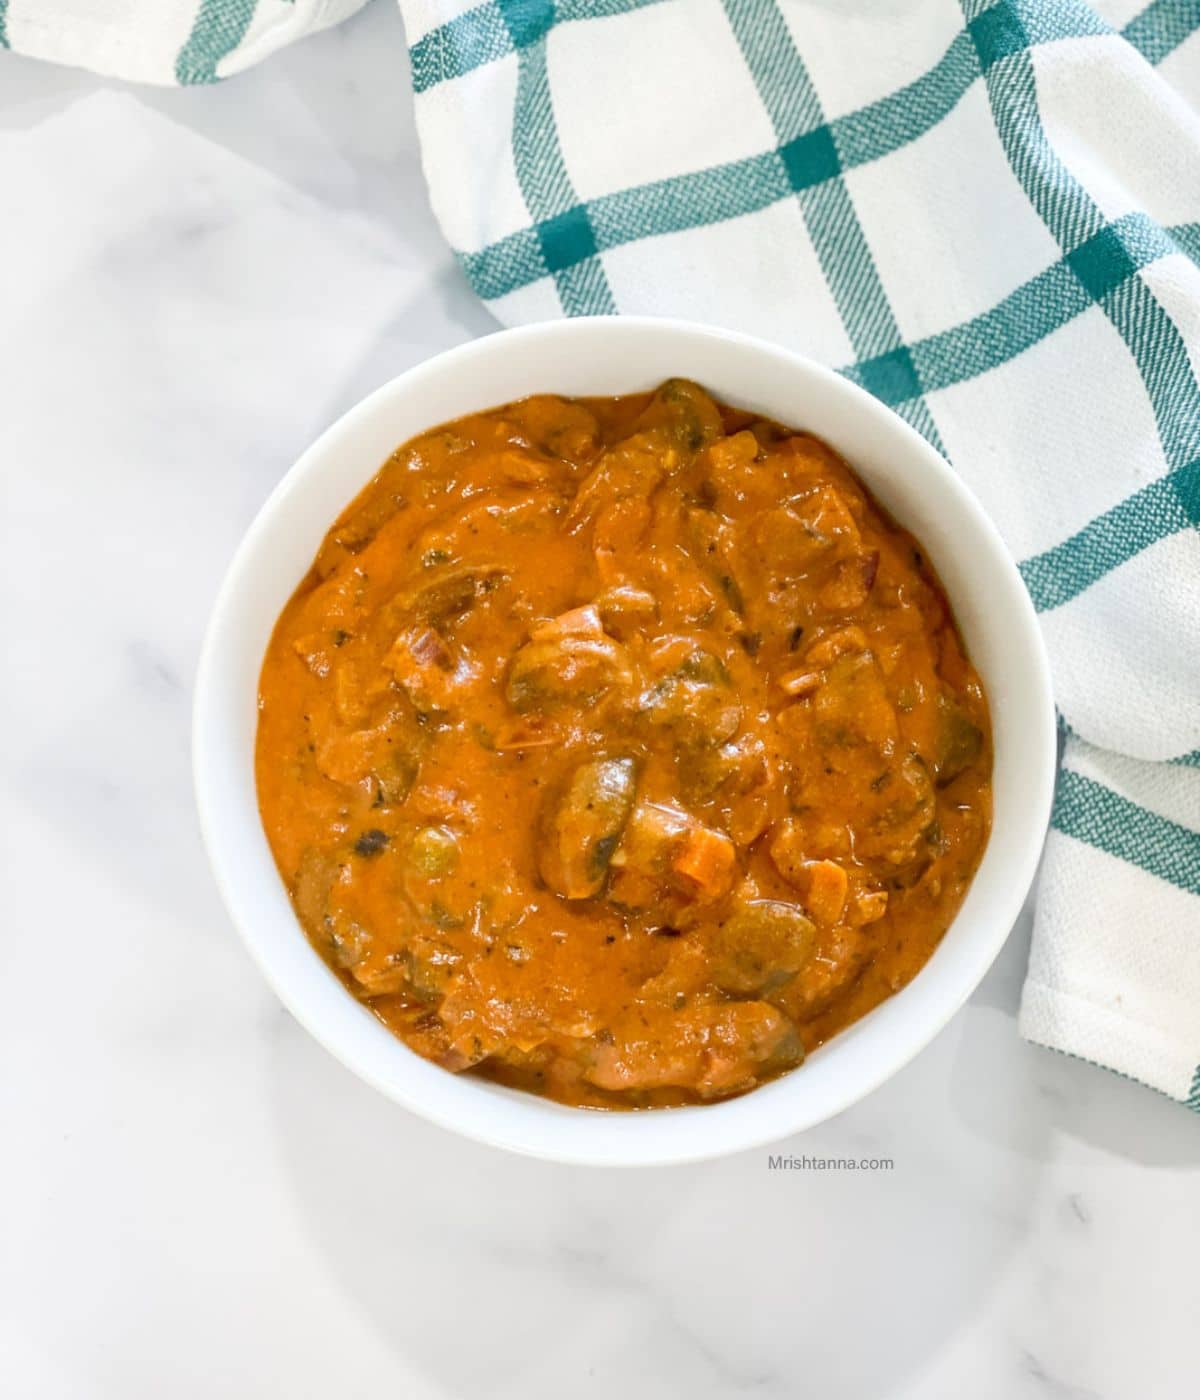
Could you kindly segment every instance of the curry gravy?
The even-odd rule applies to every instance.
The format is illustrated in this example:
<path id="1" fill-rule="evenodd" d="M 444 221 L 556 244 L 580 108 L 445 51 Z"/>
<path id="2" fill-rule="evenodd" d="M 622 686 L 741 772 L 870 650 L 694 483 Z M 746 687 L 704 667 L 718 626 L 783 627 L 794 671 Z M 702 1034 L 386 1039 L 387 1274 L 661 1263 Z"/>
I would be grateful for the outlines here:
<path id="1" fill-rule="evenodd" d="M 696 384 L 672 379 L 654 393 L 601 401 L 537 397 L 450 423 L 399 447 L 333 527 L 275 628 L 261 672 L 256 768 L 262 822 L 303 928 L 348 989 L 413 1050 L 452 1071 L 472 1072 L 570 1104 L 620 1109 L 706 1101 L 741 1093 L 784 1071 L 917 975 L 953 918 L 989 838 L 991 753 L 987 700 L 921 545 L 884 515 L 838 454 L 814 437 L 718 404 Z"/>

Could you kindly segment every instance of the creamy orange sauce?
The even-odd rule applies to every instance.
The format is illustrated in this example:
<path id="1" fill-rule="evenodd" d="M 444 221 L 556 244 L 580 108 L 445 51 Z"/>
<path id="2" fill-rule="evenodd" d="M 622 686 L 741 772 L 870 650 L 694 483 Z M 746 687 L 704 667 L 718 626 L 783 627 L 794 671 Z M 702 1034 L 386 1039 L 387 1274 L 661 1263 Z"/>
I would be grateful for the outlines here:
<path id="1" fill-rule="evenodd" d="M 989 833 L 991 745 L 986 697 L 961 645 L 942 590 L 913 538 L 890 521 L 832 449 L 813 437 L 717 404 L 700 387 L 675 379 L 653 394 L 577 402 L 543 396 L 453 422 L 400 447 L 333 527 L 277 625 L 261 671 L 257 777 L 263 824 L 304 930 L 347 987 L 414 1050 L 453 1071 L 470 1071 L 577 1106 L 647 1107 L 726 1098 L 776 1075 L 907 983 L 935 950 L 975 872 Z"/>

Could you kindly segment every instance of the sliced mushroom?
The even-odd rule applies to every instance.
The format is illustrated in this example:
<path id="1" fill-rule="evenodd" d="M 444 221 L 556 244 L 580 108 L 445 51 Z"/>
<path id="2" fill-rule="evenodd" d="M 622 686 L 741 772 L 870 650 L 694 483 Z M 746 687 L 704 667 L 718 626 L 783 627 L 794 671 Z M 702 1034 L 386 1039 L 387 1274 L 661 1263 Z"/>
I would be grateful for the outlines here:
<path id="1" fill-rule="evenodd" d="M 983 746 L 983 735 L 981 730 L 972 720 L 959 702 L 942 693 L 938 700 L 938 738 L 935 765 L 938 787 L 945 786 L 979 759 Z"/>
<path id="2" fill-rule="evenodd" d="M 749 900 L 741 904 L 713 930 L 710 943 L 714 983 L 724 991 L 737 996 L 765 996 L 783 986 L 802 969 L 812 955 L 815 941 L 815 926 L 798 906 L 781 900 Z"/>
<path id="3" fill-rule="evenodd" d="M 859 552 L 861 537 L 859 529 L 842 495 L 833 486 L 819 485 L 800 498 L 765 512 L 754 521 L 750 533 L 762 568 L 777 582 L 803 577 L 814 568 Z"/>
<path id="4" fill-rule="evenodd" d="M 578 401 L 551 395 L 535 395 L 524 401 L 520 407 L 521 425 L 534 446 L 561 459 L 575 462 L 594 456 L 600 428 L 593 413 Z"/>
<path id="5" fill-rule="evenodd" d="M 401 593 L 389 603 L 388 611 L 400 622 L 422 622 L 434 628 L 441 628 L 470 610 L 479 597 L 493 590 L 505 576 L 505 571 L 498 567 L 480 567 L 449 568 L 418 588 Z"/>
<path id="6" fill-rule="evenodd" d="M 731 526 L 711 510 L 696 508 L 687 511 L 684 518 L 685 537 L 689 547 L 706 576 L 715 587 L 718 597 L 739 619 L 746 613 L 745 592 L 739 579 L 736 564 L 736 538 Z"/>
<path id="7" fill-rule="evenodd" d="M 412 789 L 419 770 L 419 761 L 416 751 L 397 743 L 385 749 L 370 773 L 376 806 L 384 807 L 397 806 L 403 803 Z"/>
<path id="8" fill-rule="evenodd" d="M 584 1076 L 597 1087 L 614 1092 L 680 1087 L 695 1090 L 701 1098 L 719 1098 L 752 1087 L 757 1081 L 795 1066 L 803 1060 L 804 1050 L 794 1024 L 775 1007 L 759 1001 L 736 1003 L 703 1003 L 672 1014 L 660 1012 L 599 1036 L 587 1047 L 591 1062 Z"/>
<path id="9" fill-rule="evenodd" d="M 720 657 L 697 648 L 673 671 L 654 684 L 640 697 L 638 712 L 647 722 L 670 731 L 677 743 L 691 747 L 716 747 L 726 742 L 736 734 L 742 723 L 742 709 L 733 690 L 728 672 Z"/>
<path id="10" fill-rule="evenodd" d="M 567 634 L 528 641 L 512 658 L 506 685 L 506 696 L 511 706 L 520 713 L 538 710 L 551 711 L 565 707 L 590 705 L 608 690 L 632 683 L 632 673 L 624 648 L 607 635 Z"/>
<path id="11" fill-rule="evenodd" d="M 872 746 L 885 753 L 891 753 L 898 738 L 898 722 L 885 688 L 882 674 L 872 652 L 844 652 L 830 666 L 825 682 L 816 692 L 812 701 L 815 737 L 823 748 L 845 748 Z"/>
<path id="12" fill-rule="evenodd" d="M 613 862 L 613 874 L 607 897 L 614 903 L 630 910 L 661 910 L 665 922 L 674 922 L 688 906 L 716 902 L 729 892 L 737 872 L 736 850 L 728 836 L 707 826 L 675 804 L 638 801 L 630 815 Z"/>
<path id="13" fill-rule="evenodd" d="M 588 761 L 576 768 L 559 795 L 555 795 L 543 818 L 539 869 L 547 885 L 569 900 L 593 897 L 603 886 L 611 861 L 633 805 L 637 766 L 632 758 L 618 757 Z"/>
<path id="14" fill-rule="evenodd" d="M 897 871 L 921 859 L 926 850 L 925 839 L 936 819 L 936 795 L 929 768 L 918 754 L 907 754 L 890 772 L 890 779 L 875 796 L 875 807 L 869 824 L 860 824 L 854 848 L 858 857 L 866 861 L 881 861 L 885 867 Z"/>
<path id="15" fill-rule="evenodd" d="M 662 384 L 635 425 L 635 431 L 663 428 L 679 446 L 690 452 L 697 452 L 707 445 L 724 436 L 724 426 L 719 408 L 709 394 L 693 381 L 673 377 Z"/>
<path id="16" fill-rule="evenodd" d="M 596 604 L 605 627 L 619 637 L 625 636 L 627 631 L 633 632 L 657 620 L 658 606 L 653 594 L 631 585 L 617 584 L 602 591 L 596 598 Z"/>
<path id="17" fill-rule="evenodd" d="M 876 954 L 876 944 L 859 932 L 840 925 L 825 932 L 814 956 L 799 976 L 789 983 L 779 996 L 780 1002 L 791 1016 L 802 1021 L 821 1014 L 848 991 L 864 973 Z"/>
<path id="18" fill-rule="evenodd" d="M 308 847 L 302 855 L 292 890 L 293 902 L 302 925 L 311 936 L 318 937 L 323 933 L 328 912 L 330 890 L 339 873 L 340 863 L 334 854 L 316 847 Z"/>

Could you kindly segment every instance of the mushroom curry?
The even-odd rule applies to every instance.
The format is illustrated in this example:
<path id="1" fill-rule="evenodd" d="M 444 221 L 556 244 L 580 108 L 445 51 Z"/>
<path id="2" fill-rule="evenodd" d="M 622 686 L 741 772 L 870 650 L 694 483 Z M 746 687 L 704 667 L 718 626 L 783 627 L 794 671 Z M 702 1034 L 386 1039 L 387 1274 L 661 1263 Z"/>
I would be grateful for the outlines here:
<path id="1" fill-rule="evenodd" d="M 540 396 L 444 425 L 398 448 L 331 530 L 276 627 L 262 668 L 256 766 L 261 817 L 305 933 L 348 989 L 413 1050 L 451 1071 L 468 1071 L 572 1105 L 626 1109 L 703 1102 L 741 1093 L 778 1074 L 908 982 L 936 949 L 976 869 L 989 833 L 991 752 L 987 701 L 920 544 L 885 515 L 837 454 L 815 437 L 719 404 L 693 382 L 671 379 L 656 392 L 597 401 Z"/>

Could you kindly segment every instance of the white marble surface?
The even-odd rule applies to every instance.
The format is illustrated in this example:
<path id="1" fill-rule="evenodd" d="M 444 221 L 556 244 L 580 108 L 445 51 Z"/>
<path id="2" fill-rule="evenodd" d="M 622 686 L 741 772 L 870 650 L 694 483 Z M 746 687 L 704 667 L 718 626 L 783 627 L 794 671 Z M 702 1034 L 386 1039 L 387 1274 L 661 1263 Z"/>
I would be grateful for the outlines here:
<path id="1" fill-rule="evenodd" d="M 430 353 L 490 328 L 441 243 L 421 184 L 399 19 L 383 5 L 218 90 L 137 93 L 0 54 L 0 639 L 0 823 L 5 899 L 0 961 L 0 1393 L 15 1400 L 231 1396 L 712 1397 L 1180 1397 L 1197 1395 L 1196 1326 L 1200 1313 L 1200 1121 L 1137 1086 L 1020 1043 L 1013 1022 L 1028 934 L 1023 924 L 972 1003 L 915 1063 L 867 1101 L 785 1151 L 894 1158 L 889 1174 L 769 1173 L 764 1151 L 692 1168 L 627 1173 L 550 1167 L 457 1141 L 384 1101 L 333 1062 L 282 1011 L 249 962 L 219 905 L 197 837 L 188 771 L 189 691 L 205 615 L 233 546 L 272 484 L 314 433 L 372 386 Z"/>

